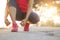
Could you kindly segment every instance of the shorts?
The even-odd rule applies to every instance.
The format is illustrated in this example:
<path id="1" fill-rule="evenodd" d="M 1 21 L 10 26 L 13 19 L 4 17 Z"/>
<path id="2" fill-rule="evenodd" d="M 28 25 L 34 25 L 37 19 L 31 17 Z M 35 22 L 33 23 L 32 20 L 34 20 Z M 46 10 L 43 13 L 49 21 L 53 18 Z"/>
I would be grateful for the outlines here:
<path id="1" fill-rule="evenodd" d="M 17 7 L 16 0 L 9 0 L 8 3 L 9 6 L 12 6 L 16 8 Z"/>
<path id="2" fill-rule="evenodd" d="M 16 20 L 19 21 L 23 21 L 21 20 L 25 19 L 26 15 L 26 13 L 23 13 L 18 7 L 15 0 L 9 0 L 8 4 L 11 6 L 15 7 L 16 9 Z M 39 21 L 39 17 L 35 12 L 31 12 L 30 17 L 29 15 L 28 21 L 33 24 L 37 23 Z"/>

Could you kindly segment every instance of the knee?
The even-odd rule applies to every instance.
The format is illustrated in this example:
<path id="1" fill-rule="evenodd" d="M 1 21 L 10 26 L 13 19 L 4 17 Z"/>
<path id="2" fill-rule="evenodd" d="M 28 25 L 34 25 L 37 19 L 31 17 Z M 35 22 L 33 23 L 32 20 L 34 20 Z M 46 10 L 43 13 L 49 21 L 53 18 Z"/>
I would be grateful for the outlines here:
<path id="1" fill-rule="evenodd" d="M 29 22 L 33 24 L 34 24 L 38 23 L 40 19 L 39 20 L 39 16 L 35 13 L 32 13 L 29 18 Z"/>

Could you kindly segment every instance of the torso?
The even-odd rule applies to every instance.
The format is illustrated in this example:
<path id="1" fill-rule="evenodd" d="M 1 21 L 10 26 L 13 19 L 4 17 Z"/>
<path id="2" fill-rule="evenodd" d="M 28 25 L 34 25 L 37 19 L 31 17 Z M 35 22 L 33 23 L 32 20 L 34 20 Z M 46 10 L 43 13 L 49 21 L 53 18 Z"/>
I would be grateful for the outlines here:
<path id="1" fill-rule="evenodd" d="M 23 12 L 27 12 L 28 4 L 28 0 L 16 0 L 17 5 L 21 10 Z"/>

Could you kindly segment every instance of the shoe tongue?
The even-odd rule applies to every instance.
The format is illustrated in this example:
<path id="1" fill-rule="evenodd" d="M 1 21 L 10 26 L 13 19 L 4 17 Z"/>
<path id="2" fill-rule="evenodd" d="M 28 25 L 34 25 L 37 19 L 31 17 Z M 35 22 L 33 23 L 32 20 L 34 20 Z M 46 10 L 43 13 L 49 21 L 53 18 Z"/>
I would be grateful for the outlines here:
<path id="1" fill-rule="evenodd" d="M 15 22 L 13 22 L 12 25 L 13 27 L 17 27 L 17 23 Z"/>

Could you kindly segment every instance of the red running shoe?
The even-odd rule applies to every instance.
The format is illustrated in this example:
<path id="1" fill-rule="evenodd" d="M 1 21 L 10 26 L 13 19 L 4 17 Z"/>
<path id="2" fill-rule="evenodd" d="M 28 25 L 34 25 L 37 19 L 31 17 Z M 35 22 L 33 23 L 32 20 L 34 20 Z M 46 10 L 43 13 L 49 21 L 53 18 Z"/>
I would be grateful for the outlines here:
<path id="1" fill-rule="evenodd" d="M 25 28 L 24 26 L 24 31 L 29 31 L 29 23 L 26 23 Z"/>
<path id="2" fill-rule="evenodd" d="M 18 26 L 16 22 L 13 22 L 12 24 L 12 28 L 11 32 L 18 32 Z"/>

